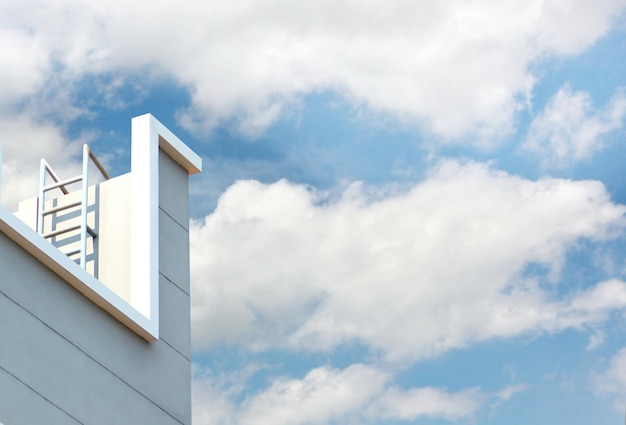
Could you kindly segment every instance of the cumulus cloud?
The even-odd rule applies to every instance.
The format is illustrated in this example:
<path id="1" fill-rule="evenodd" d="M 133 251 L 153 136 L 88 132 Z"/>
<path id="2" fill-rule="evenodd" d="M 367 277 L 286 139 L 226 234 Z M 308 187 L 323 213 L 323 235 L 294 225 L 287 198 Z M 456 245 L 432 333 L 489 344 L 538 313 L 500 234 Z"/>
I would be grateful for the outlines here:
<path id="1" fill-rule="evenodd" d="M 348 368 L 340 371 L 323 367 L 311 370 L 302 380 L 294 379 L 277 379 L 263 392 L 256 395 L 246 402 L 244 410 L 241 415 L 242 423 L 251 424 L 323 424 L 342 416 L 347 412 L 354 412 L 368 402 L 370 398 L 381 390 L 386 380 L 385 374 L 375 369 L 360 365 L 353 365 Z"/>
<path id="2" fill-rule="evenodd" d="M 444 161 L 421 183 L 404 192 L 374 191 L 354 185 L 337 201 L 304 186 L 282 181 L 268 185 L 253 181 L 239 181 L 222 194 L 215 212 L 191 226 L 193 339 L 198 348 L 233 342 L 259 351 L 275 345 L 318 351 L 353 342 L 362 343 L 389 359 L 420 359 L 480 340 L 517 335 L 528 332 L 553 332 L 604 320 L 609 311 L 626 306 L 626 286 L 615 279 L 566 296 L 537 284 L 537 276 L 523 273 L 528 264 L 540 264 L 551 270 L 549 277 L 556 279 L 566 253 L 582 239 L 603 240 L 616 235 L 623 227 L 626 207 L 614 204 L 601 183 L 547 178 L 531 181 L 499 171 L 484 164 Z"/>
<path id="3" fill-rule="evenodd" d="M 626 348 L 623 348 L 612 357 L 608 366 L 605 372 L 598 383 L 601 390 L 615 392 L 626 393 Z"/>
<path id="4" fill-rule="evenodd" d="M 99 2 L 26 0 L 19 2 L 4 2 L 0 8 L 1 25 L 6 28 L 2 51 L 27 53 L 10 55 L 9 77 L 28 75 L 16 85 L 12 98 L 27 95 L 49 79 L 59 79 L 69 84 L 84 74 L 115 74 L 170 75 L 190 90 L 193 103 L 179 116 L 190 127 L 209 129 L 223 120 L 233 120 L 242 130 L 254 134 L 271 124 L 290 106 L 311 92 L 332 91 L 357 106 L 423 127 L 444 140 L 462 139 L 484 144 L 511 130 L 514 114 L 526 104 L 536 79 L 529 67 L 545 57 L 580 53 L 605 34 L 625 5 L 624 0 L 549 2 L 534 0 L 521 3 L 458 0 L 384 1 L 325 0 L 303 4 L 282 0 L 255 2 L 244 0 L 180 1 L 173 8 L 170 1 L 134 1 L 108 0 Z"/>
<path id="5" fill-rule="evenodd" d="M 601 109 L 594 108 L 589 94 L 585 92 L 575 92 L 567 85 L 560 89 L 556 95 L 549 100 L 544 110 L 531 122 L 528 133 L 523 145 L 525 149 L 534 152 L 542 157 L 544 165 L 562 166 L 588 157 L 603 147 L 603 136 L 621 127 L 626 111 L 626 96 L 623 90 L 617 91 L 610 101 Z"/>
<path id="6" fill-rule="evenodd" d="M 621 348 L 610 360 L 604 371 L 594 376 L 594 380 L 595 388 L 597 392 L 614 396 L 614 407 L 621 412 L 624 407 L 624 398 L 626 395 L 626 348 Z"/>
<path id="7" fill-rule="evenodd" d="M 281 377 L 275 378 L 269 387 L 247 397 L 239 404 L 235 402 L 242 386 L 234 382 L 223 382 L 219 377 L 205 373 L 197 373 L 193 383 L 193 402 L 194 422 L 202 425 L 218 423 L 240 424 L 322 424 L 337 420 L 348 415 L 355 415 L 383 390 L 390 375 L 372 367 L 356 364 L 342 370 L 322 367 L 311 370 L 301 379 Z M 216 406 L 221 406 L 217 412 L 211 410 Z"/>
<path id="8" fill-rule="evenodd" d="M 232 382 L 224 383 L 218 376 L 199 370 L 193 382 L 193 401 L 194 423 L 201 425 L 224 424 L 284 424 L 377 423 L 382 420 L 412 420 L 422 417 L 439 418 L 455 420 L 474 415 L 487 401 L 507 399 L 520 390 L 523 386 L 510 387 L 494 394 L 486 393 L 477 388 L 454 392 L 432 387 L 401 389 L 393 385 L 391 375 L 374 367 L 361 364 L 354 364 L 344 369 L 321 367 L 311 370 L 301 379 L 278 377 L 267 387 L 247 396 L 241 401 L 235 400 L 241 395 L 238 387 L 245 387 Z"/>
<path id="9" fill-rule="evenodd" d="M 29 36 L 18 30 L 9 30 L 0 26 L 0 38 L 3 42 L 3 64 L 0 68 L 0 79 L 3 83 L 2 95 L 0 99 L 0 107 L 5 107 L 13 103 L 18 102 L 40 90 L 50 71 L 51 65 L 49 59 L 49 52 L 44 44 L 39 39 Z"/>
<path id="10" fill-rule="evenodd" d="M 485 397 L 478 389 L 471 389 L 454 394 L 450 394 L 440 389 L 426 387 L 402 391 L 393 388 L 382 397 L 374 408 L 378 410 L 377 414 L 383 419 L 393 419 L 410 420 L 422 416 L 440 417 L 450 420 L 457 420 L 473 414 L 483 402 Z"/>
<path id="11" fill-rule="evenodd" d="M 9 114 L 0 118 L 0 133 L 3 137 L 0 141 L 0 147 L 3 152 L 3 161 L 1 169 L 2 176 L 0 184 L 2 184 L 2 205 L 10 209 L 15 210 L 19 202 L 38 195 L 40 158 L 45 158 L 60 176 L 67 178 L 81 173 L 80 161 L 78 157 L 82 152 L 81 144 L 89 141 L 87 137 L 72 140 L 66 137 L 61 126 L 51 122 L 38 119 L 29 111 L 16 114 Z"/>

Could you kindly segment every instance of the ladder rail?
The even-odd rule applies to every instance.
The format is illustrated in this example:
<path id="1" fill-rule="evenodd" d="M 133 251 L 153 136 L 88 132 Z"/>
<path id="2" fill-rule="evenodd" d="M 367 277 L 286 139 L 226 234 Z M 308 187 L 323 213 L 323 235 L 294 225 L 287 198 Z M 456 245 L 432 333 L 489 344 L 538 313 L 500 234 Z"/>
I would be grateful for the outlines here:
<path id="1" fill-rule="evenodd" d="M 81 213 L 80 234 L 80 267 L 86 268 L 87 230 L 87 214 L 88 192 L 88 184 L 89 162 L 90 155 L 89 149 L 86 144 L 83 147 L 83 168 L 82 191 Z"/>

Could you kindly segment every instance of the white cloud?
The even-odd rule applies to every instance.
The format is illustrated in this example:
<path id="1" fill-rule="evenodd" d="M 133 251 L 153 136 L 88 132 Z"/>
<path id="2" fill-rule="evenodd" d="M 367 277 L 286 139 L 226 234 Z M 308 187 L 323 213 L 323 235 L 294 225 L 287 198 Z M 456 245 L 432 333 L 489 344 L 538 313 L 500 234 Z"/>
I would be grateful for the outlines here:
<path id="1" fill-rule="evenodd" d="M 355 412 L 368 402 L 370 398 L 382 390 L 386 380 L 385 374 L 370 367 L 359 365 L 353 365 L 342 371 L 322 367 L 311 370 L 302 380 L 294 379 L 276 379 L 268 389 L 246 401 L 241 417 L 241 422 L 247 424 L 324 424 L 340 417 L 349 412 Z"/>
<path id="2" fill-rule="evenodd" d="M 481 144 L 511 130 L 514 113 L 524 106 L 536 79 L 529 67 L 546 56 L 576 54 L 586 49 L 609 30 L 613 20 L 625 6 L 624 0 L 549 2 L 534 0 L 521 3 L 480 0 L 423 0 L 418 2 L 384 1 L 325 0 L 303 4 L 284 0 L 257 2 L 246 0 L 179 1 L 174 8 L 170 1 L 131 1 L 112 0 L 96 2 L 27 0 L 19 2 L 4 2 L 0 7 L 1 25 L 9 29 L 3 40 L 3 50 L 28 53 L 11 56 L 11 76 L 28 75 L 16 88 L 16 96 L 28 94 L 48 79 L 60 79 L 67 84 L 87 73 L 133 72 L 146 76 L 167 74 L 188 87 L 192 95 L 192 105 L 180 118 L 188 125 L 210 128 L 221 120 L 234 118 L 245 131 L 255 133 L 278 118 L 284 109 L 308 93 L 329 90 L 360 106 L 423 126 L 444 139 L 471 139 Z"/>
<path id="3" fill-rule="evenodd" d="M 605 334 L 601 331 L 596 331 L 595 333 L 591 334 L 589 338 L 589 342 L 586 348 L 586 350 L 593 350 L 600 346 L 604 343 L 605 339 Z"/>
<path id="4" fill-rule="evenodd" d="M 0 26 L 0 39 L 3 43 L 2 62 L 0 69 L 0 79 L 3 83 L 2 96 L 0 96 L 0 108 L 19 101 L 37 92 L 42 86 L 50 71 L 49 52 L 44 44 L 37 38 L 28 36 L 20 31 L 5 29 Z"/>
<path id="5" fill-rule="evenodd" d="M 611 358 L 609 363 L 604 372 L 596 376 L 595 377 L 595 387 L 598 392 L 611 394 L 615 396 L 615 405 L 617 409 L 622 410 L 624 406 L 624 398 L 626 395 L 626 348 L 623 348 Z"/>
<path id="6" fill-rule="evenodd" d="M 274 379 L 270 386 L 256 393 L 250 394 L 241 403 L 236 401 L 244 387 L 236 382 L 225 382 L 221 379 L 212 375 L 196 375 L 193 384 L 193 401 L 194 423 L 201 425 L 226 423 L 231 424 L 322 424 L 351 415 L 358 415 L 360 410 L 383 390 L 389 378 L 388 374 L 368 366 L 357 364 L 343 370 L 321 367 L 311 370 L 301 379 L 281 377 Z"/>
<path id="7" fill-rule="evenodd" d="M 36 196 L 38 192 L 40 159 L 45 158 L 60 176 L 68 178 L 81 173 L 80 162 L 77 157 L 82 153 L 81 143 L 89 141 L 86 137 L 75 140 L 68 140 L 63 133 L 62 128 L 54 123 L 38 120 L 29 111 L 18 114 L 8 114 L 0 118 L 0 133 L 2 137 L 0 143 L 3 153 L 2 176 L 1 182 L 2 186 L 2 205 L 14 210 L 18 202 Z"/>
<path id="8" fill-rule="evenodd" d="M 388 391 L 378 402 L 374 409 L 378 410 L 376 416 L 385 419 L 391 419 L 410 420 L 422 416 L 439 417 L 450 420 L 457 420 L 475 413 L 486 397 L 477 389 L 472 389 L 452 394 L 437 388 L 426 387 L 402 391 L 394 388 Z"/>
<path id="9" fill-rule="evenodd" d="M 528 332 L 552 332 L 602 321 L 610 310 L 626 306 L 626 289 L 623 282 L 612 280 L 560 299 L 553 290 L 542 289 L 523 269 L 532 262 L 546 265 L 555 279 L 566 254 L 582 238 L 601 240 L 617 235 L 624 224 L 625 207 L 612 203 L 601 182 L 546 179 L 531 181 L 501 172 L 482 164 L 446 161 L 433 170 L 429 178 L 406 192 L 368 195 L 365 188 L 354 186 L 335 202 L 308 188 L 282 181 L 267 186 L 253 181 L 239 181 L 223 194 L 214 213 L 192 225 L 192 312 L 194 343 L 200 348 L 231 342 L 260 350 L 277 345 L 317 351 L 352 342 L 363 343 L 390 359 L 419 359 L 480 340 L 512 336 Z"/>
<path id="10" fill-rule="evenodd" d="M 319 367 L 311 370 L 301 379 L 278 377 L 267 387 L 249 394 L 241 401 L 241 391 L 247 386 L 232 382 L 224 383 L 222 379 L 211 374 L 197 373 L 193 383 L 193 401 L 194 423 L 199 425 L 220 424 L 294 424 L 322 424 L 331 423 L 346 424 L 359 423 L 364 424 L 390 420 L 412 420 L 422 417 L 440 418 L 456 420 L 473 415 L 489 400 L 507 400 L 515 393 L 521 390 L 523 386 L 511 387 L 494 394 L 485 393 L 477 388 L 454 392 L 432 387 L 401 389 L 393 385 L 391 375 L 371 366 L 354 364 L 342 370 L 325 367 Z"/>
<path id="11" fill-rule="evenodd" d="M 550 99 L 544 110 L 532 121 L 524 145 L 525 149 L 534 152 L 542 157 L 544 165 L 562 166 L 572 162 L 586 158 L 603 147 L 602 136 L 621 127 L 626 111 L 626 96 L 623 90 L 619 90 L 601 111 L 594 108 L 589 94 L 585 92 L 573 92 L 570 87 L 566 85 L 560 89 L 554 97 Z"/>

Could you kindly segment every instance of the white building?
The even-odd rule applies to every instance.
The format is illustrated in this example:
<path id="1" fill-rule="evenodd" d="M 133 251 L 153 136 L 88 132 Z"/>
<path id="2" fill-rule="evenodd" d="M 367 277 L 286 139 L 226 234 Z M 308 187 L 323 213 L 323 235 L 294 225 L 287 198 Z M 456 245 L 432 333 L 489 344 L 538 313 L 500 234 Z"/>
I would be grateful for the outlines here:
<path id="1" fill-rule="evenodd" d="M 0 423 L 5 425 L 104 424 L 191 424 L 191 394 L 188 176 L 201 171 L 201 159 L 152 116 L 148 114 L 132 119 L 132 172 L 89 186 L 93 176 L 68 184 L 57 183 L 49 171 L 42 188 L 45 197 L 39 209 L 38 199 L 23 201 L 15 215 L 0 205 Z M 86 181 L 87 196 L 83 196 L 82 181 Z"/>

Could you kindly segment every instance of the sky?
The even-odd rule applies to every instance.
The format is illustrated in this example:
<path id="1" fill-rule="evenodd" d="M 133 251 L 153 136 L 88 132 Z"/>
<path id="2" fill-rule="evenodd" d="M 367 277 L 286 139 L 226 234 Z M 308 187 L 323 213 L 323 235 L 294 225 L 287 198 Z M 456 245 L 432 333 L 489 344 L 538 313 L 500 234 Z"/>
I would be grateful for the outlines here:
<path id="1" fill-rule="evenodd" d="M 18 200 L 36 196 L 39 158 L 44 157 L 62 175 L 79 169 L 82 143 L 88 143 L 114 176 L 130 171 L 130 118 L 150 112 L 203 158 L 204 172 L 190 180 L 193 397 L 193 424 L 566 424 L 570 425 L 623 423 L 626 398 L 626 65 L 626 0 L 532 0 L 522 1 L 454 0 L 320 0 L 316 1 L 254 0 L 0 0 L 0 141 L 3 151 L 3 205 L 14 209 Z"/>

